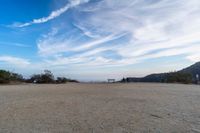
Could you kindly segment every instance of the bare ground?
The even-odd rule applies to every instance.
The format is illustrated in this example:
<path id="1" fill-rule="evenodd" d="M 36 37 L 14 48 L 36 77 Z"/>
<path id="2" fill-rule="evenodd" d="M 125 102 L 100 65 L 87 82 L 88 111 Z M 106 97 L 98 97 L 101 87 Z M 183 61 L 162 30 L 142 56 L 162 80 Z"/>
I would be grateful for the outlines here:
<path id="1" fill-rule="evenodd" d="M 200 86 L 190 85 L 160 84 L 146 84 L 136 83 L 134 84 L 77 84 L 55 85 L 22 85 L 0 86 L 0 133 L 70 133 L 72 132 L 81 133 L 138 133 L 200 133 Z"/>

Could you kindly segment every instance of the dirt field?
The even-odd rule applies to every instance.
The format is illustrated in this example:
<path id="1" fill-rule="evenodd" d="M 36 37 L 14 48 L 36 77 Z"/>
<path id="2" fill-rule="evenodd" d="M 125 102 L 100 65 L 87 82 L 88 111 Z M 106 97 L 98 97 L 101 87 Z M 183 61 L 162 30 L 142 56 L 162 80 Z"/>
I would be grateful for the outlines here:
<path id="1" fill-rule="evenodd" d="M 190 85 L 153 84 L 142 84 L 137 83 L 133 84 L 77 84 L 55 85 L 22 85 L 0 86 L 0 133 L 69 133 L 73 132 L 80 133 L 137 133 L 193 133 L 200 133 L 200 86 Z"/>

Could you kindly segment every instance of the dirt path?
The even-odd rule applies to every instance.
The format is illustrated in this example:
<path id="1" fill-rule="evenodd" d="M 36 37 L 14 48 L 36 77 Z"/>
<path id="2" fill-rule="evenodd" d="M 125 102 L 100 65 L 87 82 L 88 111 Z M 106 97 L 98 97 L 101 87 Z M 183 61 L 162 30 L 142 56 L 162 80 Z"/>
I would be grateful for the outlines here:
<path id="1" fill-rule="evenodd" d="M 0 86 L 0 133 L 69 133 L 73 132 L 80 133 L 136 133 L 134 132 L 143 133 L 187 133 L 189 132 L 200 133 L 200 86 L 188 85 L 155 84 L 141 84 L 77 84 L 55 85 L 22 85 Z"/>

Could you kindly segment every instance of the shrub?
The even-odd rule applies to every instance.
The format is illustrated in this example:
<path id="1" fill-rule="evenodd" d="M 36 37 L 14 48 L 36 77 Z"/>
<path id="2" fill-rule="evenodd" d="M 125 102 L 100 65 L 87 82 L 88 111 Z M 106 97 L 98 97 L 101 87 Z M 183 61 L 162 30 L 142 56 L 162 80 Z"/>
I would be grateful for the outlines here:
<path id="1" fill-rule="evenodd" d="M 12 82 L 23 82 L 24 80 L 22 75 L 16 73 L 12 73 L 8 71 L 2 70 L 0 70 L 0 83 L 2 84 L 6 84 Z"/>
<path id="2" fill-rule="evenodd" d="M 1 70 L 0 71 L 0 83 L 3 84 L 1 83 L 5 84 L 3 83 L 9 83 L 11 79 L 10 78 L 11 75 L 9 71 Z"/>
<path id="3" fill-rule="evenodd" d="M 192 83 L 192 74 L 188 73 L 178 72 L 174 72 L 176 73 L 169 73 L 167 76 L 167 82 L 170 83 L 182 83 L 187 84 Z"/>
<path id="4" fill-rule="evenodd" d="M 54 75 L 50 72 L 52 71 L 46 70 L 45 69 L 43 74 L 36 74 L 32 76 L 31 77 L 28 81 L 27 79 L 27 82 L 32 83 L 55 83 L 54 79 Z"/>
<path id="5" fill-rule="evenodd" d="M 64 77 L 57 77 L 56 83 L 66 83 L 70 80 Z"/>

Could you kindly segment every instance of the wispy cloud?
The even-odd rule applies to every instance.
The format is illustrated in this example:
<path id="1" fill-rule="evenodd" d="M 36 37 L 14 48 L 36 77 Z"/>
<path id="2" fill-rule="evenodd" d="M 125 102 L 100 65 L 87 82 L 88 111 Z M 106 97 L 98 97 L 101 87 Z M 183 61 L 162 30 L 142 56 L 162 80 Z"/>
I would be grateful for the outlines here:
<path id="1" fill-rule="evenodd" d="M 0 42 L 1 45 L 13 46 L 17 47 L 28 48 L 32 47 L 29 45 L 20 43 L 6 42 Z"/>
<path id="2" fill-rule="evenodd" d="M 199 38 L 200 34 L 199 30 L 200 26 L 200 11 L 199 6 L 200 2 L 197 0 L 177 0 L 171 1 L 167 0 L 159 1 L 161 0 L 147 1 L 129 0 L 125 1 L 117 0 L 104 0 L 88 5 L 82 9 L 77 9 L 80 11 L 75 15 L 75 19 L 72 22 L 76 28 L 77 28 L 82 32 L 84 36 L 91 38 L 86 42 L 76 41 L 69 39 L 64 39 L 60 36 L 45 38 L 38 42 L 39 54 L 50 56 L 57 54 L 61 54 L 60 60 L 67 58 L 70 58 L 67 63 L 74 59 L 81 59 L 82 64 L 98 64 L 103 66 L 108 65 L 117 65 L 115 66 L 133 64 L 144 60 L 165 57 L 185 55 L 185 59 L 189 59 L 191 61 L 197 61 L 200 50 L 198 49 L 200 40 Z M 104 57 L 102 53 L 111 49 L 121 57 L 117 60 L 110 58 Z M 116 40 L 126 35 L 129 39 L 121 41 L 121 45 L 116 47 Z M 92 59 L 78 58 L 82 55 L 92 55 Z M 69 57 L 64 54 L 70 51 L 75 52 Z M 84 19 L 81 17 L 84 13 Z M 186 47 L 190 45 L 190 49 Z M 107 46 L 103 44 L 108 43 Z"/>
<path id="3" fill-rule="evenodd" d="M 37 45 L 39 50 L 39 54 L 43 56 L 53 56 L 60 53 L 75 52 L 86 51 L 102 45 L 109 42 L 122 37 L 126 35 L 126 33 L 121 34 L 117 35 L 114 34 L 103 37 L 101 37 L 97 39 L 91 40 L 84 43 L 78 44 L 80 45 L 72 45 L 78 41 L 74 42 L 73 38 L 72 40 L 62 36 L 57 36 L 53 29 L 52 32 L 51 32 L 43 38 L 38 41 Z M 111 49 L 113 48 L 108 48 Z"/>
<path id="4" fill-rule="evenodd" d="M 200 53 L 198 52 L 199 53 L 192 54 L 188 56 L 187 55 L 187 59 L 192 60 L 190 61 L 196 62 L 200 61 Z"/>
<path id="5" fill-rule="evenodd" d="M 103 1 L 97 6 L 98 10 L 92 12 L 89 16 L 79 21 L 83 27 L 90 31 L 90 28 L 98 30 L 99 34 L 104 33 L 109 33 L 113 34 L 126 32 L 131 34 L 129 41 L 124 42 L 116 51 L 123 57 L 120 62 L 134 63 L 138 60 L 143 60 L 146 54 L 150 54 L 157 51 L 161 52 L 155 56 L 149 56 L 148 59 L 159 58 L 165 56 L 174 56 L 171 54 L 167 54 L 161 50 L 163 49 L 176 48 L 178 52 L 174 55 L 189 54 L 194 54 L 190 51 L 189 53 L 182 47 L 190 45 L 191 47 L 195 47 L 200 41 L 198 28 L 200 28 L 200 21 L 199 6 L 200 2 L 196 0 L 186 1 L 188 0 L 176 0 L 172 2 L 167 0 L 161 1 L 132 1 L 132 5 L 129 1 L 125 1 L 121 2 L 117 0 L 110 0 L 106 1 Z M 197 48 L 196 52 L 200 52 Z"/>
<path id="6" fill-rule="evenodd" d="M 49 16 L 40 18 L 39 19 L 35 19 L 30 22 L 24 23 L 14 23 L 13 26 L 16 27 L 24 27 L 29 26 L 34 24 L 38 24 L 47 22 L 57 17 L 58 17 L 67 11 L 71 8 L 73 8 L 81 4 L 86 3 L 90 0 L 71 0 L 70 2 L 63 7 L 59 9 L 52 12 L 51 13 Z"/>
<path id="7" fill-rule="evenodd" d="M 80 30 L 81 30 L 82 33 L 86 36 L 90 38 L 99 38 L 100 36 L 95 34 L 92 32 L 88 30 L 84 27 L 80 26 L 82 25 L 74 24 L 74 26 L 78 28 Z"/>
<path id="8" fill-rule="evenodd" d="M 10 56 L 0 56 L 0 62 L 5 63 L 11 65 L 13 65 L 18 68 L 19 67 L 20 68 L 24 68 L 28 66 L 29 64 L 30 66 L 30 62 L 26 59 L 16 57 Z"/>

